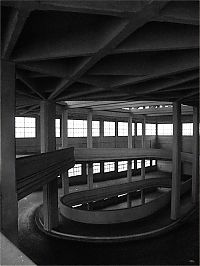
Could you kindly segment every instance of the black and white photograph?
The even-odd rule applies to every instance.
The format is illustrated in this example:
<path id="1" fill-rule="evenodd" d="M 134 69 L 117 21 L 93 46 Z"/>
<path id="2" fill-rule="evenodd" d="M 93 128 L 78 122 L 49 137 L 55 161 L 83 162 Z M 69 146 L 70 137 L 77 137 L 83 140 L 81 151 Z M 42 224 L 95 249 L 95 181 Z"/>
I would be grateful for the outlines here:
<path id="1" fill-rule="evenodd" d="M 1 67 L 0 108 L 0 227 L 0 266 L 27 265 L 91 265 L 111 265 L 115 266 L 130 265 L 140 266 L 159 265 L 200 265 L 199 254 L 199 63 L 199 0 L 1 0 Z"/>

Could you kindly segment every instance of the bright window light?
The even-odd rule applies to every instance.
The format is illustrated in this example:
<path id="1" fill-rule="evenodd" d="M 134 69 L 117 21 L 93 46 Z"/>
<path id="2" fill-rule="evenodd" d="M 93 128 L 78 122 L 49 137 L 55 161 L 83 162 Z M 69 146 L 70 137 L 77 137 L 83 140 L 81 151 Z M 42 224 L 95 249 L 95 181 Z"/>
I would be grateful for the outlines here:
<path id="1" fill-rule="evenodd" d="M 132 160 L 132 169 L 134 169 L 134 160 Z"/>
<path id="2" fill-rule="evenodd" d="M 147 135 L 152 135 L 150 136 L 156 135 L 156 124 L 146 124 L 145 133 Z"/>
<path id="3" fill-rule="evenodd" d="M 18 138 L 35 138 L 36 136 L 36 118 L 30 117 L 15 117 L 15 137 Z"/>
<path id="4" fill-rule="evenodd" d="M 87 137 L 87 120 L 68 120 L 68 137 Z"/>
<path id="5" fill-rule="evenodd" d="M 145 167 L 149 167 L 150 165 L 150 160 L 145 160 Z"/>
<path id="6" fill-rule="evenodd" d="M 156 164 L 156 160 L 152 160 L 152 166 L 155 166 Z"/>
<path id="7" fill-rule="evenodd" d="M 92 136 L 95 137 L 99 137 L 100 135 L 100 121 L 92 121 Z"/>
<path id="8" fill-rule="evenodd" d="M 128 123 L 126 122 L 118 122 L 118 136 L 128 136 Z"/>
<path id="9" fill-rule="evenodd" d="M 93 163 L 93 174 L 100 173 L 100 163 Z"/>
<path id="10" fill-rule="evenodd" d="M 106 172 L 110 172 L 115 170 L 115 162 L 104 162 L 104 170 L 105 174 Z"/>
<path id="11" fill-rule="evenodd" d="M 115 136 L 115 122 L 104 121 L 104 136 Z"/>
<path id="12" fill-rule="evenodd" d="M 182 126 L 182 135 L 185 136 L 192 136 L 193 134 L 193 123 L 183 123 Z"/>
<path id="13" fill-rule="evenodd" d="M 158 124 L 158 135 L 173 135 L 173 124 Z"/>
<path id="14" fill-rule="evenodd" d="M 141 136 L 142 134 L 142 123 L 137 123 L 137 136 Z"/>
<path id="15" fill-rule="evenodd" d="M 82 175 L 82 165 L 80 164 L 75 164 L 74 167 L 68 170 L 68 176 L 70 177 L 75 176 Z"/>
<path id="16" fill-rule="evenodd" d="M 118 172 L 126 171 L 127 169 L 127 163 L 129 162 L 125 161 L 118 161 Z"/>
<path id="17" fill-rule="evenodd" d="M 59 119 L 55 119 L 55 131 L 56 137 L 60 138 L 58 137 L 62 136 L 60 134 L 60 126 L 61 120 Z"/>
<path id="18" fill-rule="evenodd" d="M 132 136 L 136 135 L 135 134 L 135 123 L 132 123 Z"/>
<path id="19" fill-rule="evenodd" d="M 137 169 L 141 169 L 141 160 L 137 160 Z"/>

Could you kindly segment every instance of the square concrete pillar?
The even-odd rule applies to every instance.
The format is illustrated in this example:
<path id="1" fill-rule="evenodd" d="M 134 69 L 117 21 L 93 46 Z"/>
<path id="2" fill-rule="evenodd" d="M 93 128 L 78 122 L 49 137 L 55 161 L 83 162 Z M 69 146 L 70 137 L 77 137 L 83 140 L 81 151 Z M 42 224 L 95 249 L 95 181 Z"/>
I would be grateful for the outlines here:
<path id="1" fill-rule="evenodd" d="M 17 243 L 18 225 L 18 207 L 16 187 L 15 164 L 16 159 L 15 144 L 15 65 L 16 64 L 1 60 L 1 78 L 0 101 L 0 137 L 1 135 L 0 144 L 0 164 L 1 198 L 1 230 L 4 235 L 12 242 Z"/>
<path id="2" fill-rule="evenodd" d="M 62 141 L 62 148 L 67 148 L 68 146 L 68 109 L 64 108 L 63 107 L 62 114 L 62 125 L 61 129 Z M 69 181 L 68 172 L 67 170 L 64 174 L 63 172 L 61 176 L 62 180 L 62 185 L 63 193 L 64 195 L 69 193 Z"/>
<path id="3" fill-rule="evenodd" d="M 55 127 L 56 107 L 55 103 L 47 101 L 41 101 L 40 107 L 41 139 L 41 152 L 43 153 L 53 151 L 57 150 L 56 149 Z M 43 187 L 43 202 L 44 224 L 44 229 L 48 231 L 49 231 L 58 225 L 58 188 L 57 177 L 55 177 L 55 179 L 44 186 Z"/>
<path id="4" fill-rule="evenodd" d="M 199 182 L 199 111 L 198 107 L 193 107 L 193 152 L 192 171 L 192 201 L 193 203 L 197 203 L 198 202 Z"/>
<path id="5" fill-rule="evenodd" d="M 180 215 L 180 198 L 181 178 L 181 148 L 182 134 L 181 113 L 181 104 L 178 102 L 174 102 L 173 105 L 173 140 L 172 161 L 172 179 L 171 200 L 171 219 L 176 220 Z"/>

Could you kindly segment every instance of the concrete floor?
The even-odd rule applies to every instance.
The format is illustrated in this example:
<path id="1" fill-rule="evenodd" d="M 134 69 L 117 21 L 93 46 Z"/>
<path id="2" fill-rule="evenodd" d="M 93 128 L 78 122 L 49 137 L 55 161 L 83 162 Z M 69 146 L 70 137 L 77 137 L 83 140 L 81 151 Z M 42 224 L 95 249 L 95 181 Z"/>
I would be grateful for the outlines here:
<path id="1" fill-rule="evenodd" d="M 149 239 L 122 243 L 108 244 L 86 243 L 63 240 L 48 237 L 38 230 L 34 222 L 34 211 L 42 202 L 42 192 L 36 192 L 19 201 L 19 241 L 20 249 L 38 265 L 128 265 L 199 265 L 199 254 L 198 250 L 199 246 L 198 240 L 199 232 L 198 223 L 199 225 L 198 213 L 193 214 L 187 222 L 174 231 L 158 237 Z M 59 190 L 59 194 L 61 195 L 63 191 Z M 70 189 L 77 191 L 75 187 Z"/>

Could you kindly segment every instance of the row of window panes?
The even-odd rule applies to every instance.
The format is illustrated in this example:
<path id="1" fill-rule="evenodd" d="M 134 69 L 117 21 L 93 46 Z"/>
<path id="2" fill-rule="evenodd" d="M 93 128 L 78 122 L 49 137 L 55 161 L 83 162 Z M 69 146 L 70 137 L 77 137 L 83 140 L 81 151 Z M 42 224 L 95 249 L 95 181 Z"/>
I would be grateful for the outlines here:
<path id="1" fill-rule="evenodd" d="M 82 175 L 82 165 L 80 164 L 75 164 L 75 165 L 72 169 L 68 170 L 68 175 L 69 177 L 74 176 Z M 104 162 L 104 173 L 115 171 L 115 162 Z M 118 161 L 118 172 L 127 171 L 127 167 L 128 163 L 127 161 Z M 93 163 L 93 174 L 100 173 L 100 163 Z M 141 160 L 137 160 L 137 169 L 141 169 Z M 151 165 L 150 162 L 150 160 L 145 160 L 145 167 L 147 167 Z M 156 165 L 156 160 L 152 160 L 152 166 Z M 132 169 L 134 169 L 134 160 L 132 160 Z M 88 171 L 87 172 L 88 174 Z"/>
<path id="2" fill-rule="evenodd" d="M 15 134 L 16 138 L 27 138 L 31 137 L 32 138 L 36 137 L 36 118 L 30 117 L 15 117 Z M 87 137 L 87 120 L 68 120 L 68 137 Z M 173 135 L 173 124 L 158 124 L 158 135 Z M 104 136 L 115 136 L 115 122 L 104 121 Z M 182 123 L 182 136 L 189 136 L 193 135 L 193 123 Z M 128 136 L 128 122 L 118 122 L 118 136 Z M 100 121 L 92 121 L 92 136 L 97 137 L 100 135 Z M 146 124 L 145 135 L 156 135 L 156 124 Z M 56 118 L 55 123 L 55 129 L 56 137 L 61 137 L 61 120 Z M 142 123 L 137 123 L 137 135 L 140 136 L 142 135 Z M 135 129 L 135 125 L 136 124 L 132 123 L 132 135 L 134 135 Z"/>

